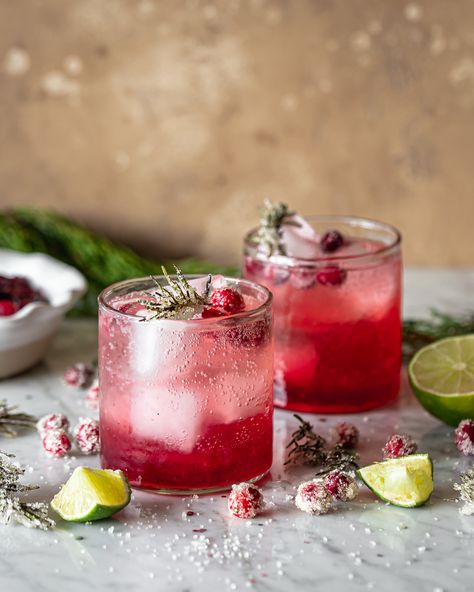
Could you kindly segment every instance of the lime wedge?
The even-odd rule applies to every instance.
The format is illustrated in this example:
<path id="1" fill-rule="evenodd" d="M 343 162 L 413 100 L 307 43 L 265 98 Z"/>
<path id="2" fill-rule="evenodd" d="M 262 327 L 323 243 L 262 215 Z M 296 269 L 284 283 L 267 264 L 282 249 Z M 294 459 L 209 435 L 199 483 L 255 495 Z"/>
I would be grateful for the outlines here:
<path id="1" fill-rule="evenodd" d="M 457 337 L 445 338 L 423 348 L 414 355 L 408 367 L 408 374 L 411 386 L 421 405 L 430 413 L 439 419 L 451 425 L 456 425 L 463 419 L 469 418 L 474 419 L 474 335 L 467 335 Z"/>
<path id="2" fill-rule="evenodd" d="M 420 506 L 428 501 L 433 490 L 433 465 L 430 456 L 426 454 L 414 454 L 373 464 L 362 468 L 357 471 L 358 475 L 371 490 L 382 500 L 398 506 L 409 508 Z"/>
<path id="3" fill-rule="evenodd" d="M 92 469 L 84 467 L 78 467 L 51 502 L 51 508 L 67 521 L 82 522 L 100 520 L 111 516 L 126 506 L 130 502 L 131 490 L 127 479 L 122 471 Z"/>

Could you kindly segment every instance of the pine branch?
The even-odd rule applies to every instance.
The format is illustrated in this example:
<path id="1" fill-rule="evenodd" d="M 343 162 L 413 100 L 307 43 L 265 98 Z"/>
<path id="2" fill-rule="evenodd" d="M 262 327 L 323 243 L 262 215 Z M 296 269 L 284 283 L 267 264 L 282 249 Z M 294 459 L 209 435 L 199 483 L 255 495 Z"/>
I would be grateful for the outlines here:
<path id="1" fill-rule="evenodd" d="M 260 225 L 255 238 L 255 242 L 264 253 L 268 257 L 274 254 L 286 255 L 286 248 L 282 239 L 282 225 L 289 225 L 300 226 L 290 218 L 295 214 L 289 211 L 287 204 L 281 203 L 274 203 L 265 198 L 264 204 L 260 211 Z"/>
<path id="2" fill-rule="evenodd" d="M 37 420 L 34 416 L 24 413 L 14 413 L 16 406 L 8 406 L 7 400 L 0 400 L 0 436 L 13 437 L 17 436 L 16 427 L 20 427 L 31 428 L 35 427 Z"/>

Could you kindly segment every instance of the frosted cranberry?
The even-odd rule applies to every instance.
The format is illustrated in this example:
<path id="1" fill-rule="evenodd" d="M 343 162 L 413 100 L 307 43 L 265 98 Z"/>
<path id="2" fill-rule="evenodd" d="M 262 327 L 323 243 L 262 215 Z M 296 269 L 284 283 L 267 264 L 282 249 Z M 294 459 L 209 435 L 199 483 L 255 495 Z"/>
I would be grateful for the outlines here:
<path id="1" fill-rule="evenodd" d="M 18 305 L 13 302 L 13 300 L 5 298 L 6 299 L 0 299 L 0 316 L 10 316 L 16 313 L 19 309 Z"/>
<path id="2" fill-rule="evenodd" d="M 213 291 L 210 298 L 211 306 L 212 308 L 219 309 L 229 314 L 234 314 L 242 311 L 245 307 L 245 302 L 241 294 L 237 291 L 231 288 L 221 288 Z"/>
<path id="3" fill-rule="evenodd" d="M 86 405 L 92 409 L 97 409 L 99 405 L 99 384 L 96 378 L 89 388 L 87 392 L 86 399 Z"/>
<path id="4" fill-rule="evenodd" d="M 81 388 L 85 388 L 90 385 L 94 372 L 92 366 L 87 364 L 81 363 L 77 363 L 66 370 L 64 374 L 64 381 L 70 386 Z"/>
<path id="5" fill-rule="evenodd" d="M 343 236 L 336 230 L 330 230 L 323 235 L 320 242 L 321 250 L 326 253 L 331 253 L 337 250 L 343 245 L 344 241 Z"/>
<path id="6" fill-rule="evenodd" d="M 246 519 L 253 518 L 263 510 L 265 506 L 263 494 L 259 488 L 249 483 L 244 482 L 232 486 L 232 490 L 228 498 L 228 509 L 235 516 Z"/>
<path id="7" fill-rule="evenodd" d="M 342 501 L 349 501 L 356 498 L 358 491 L 358 487 L 354 478 L 349 474 L 340 470 L 334 470 L 327 474 L 324 480 L 324 485 L 328 492 L 336 499 Z"/>
<path id="8" fill-rule="evenodd" d="M 330 265 L 325 267 L 318 270 L 316 274 L 316 278 L 319 283 L 324 286 L 337 286 L 343 284 L 347 276 L 347 272 L 343 269 L 338 266 L 334 265 Z"/>
<path id="9" fill-rule="evenodd" d="M 474 455 L 474 419 L 463 419 L 459 424 L 455 431 L 455 442 L 458 449 L 461 453 L 467 456 L 470 455 Z"/>
<path id="10" fill-rule="evenodd" d="M 71 442 L 67 433 L 63 430 L 52 430 L 45 434 L 42 440 L 43 449 L 48 456 L 56 458 L 60 458 L 66 455 L 71 449 Z"/>
<path id="11" fill-rule="evenodd" d="M 335 438 L 338 443 L 345 448 L 350 449 L 354 449 L 357 447 L 359 440 L 359 432 L 358 428 L 354 425 L 346 422 L 341 422 L 336 425 L 333 430 Z"/>
<path id="12" fill-rule="evenodd" d="M 295 504 L 300 510 L 313 515 L 325 514 L 331 509 L 333 502 L 332 496 L 321 481 L 312 480 L 314 481 L 302 482 L 298 487 L 295 500 Z"/>
<path id="13" fill-rule="evenodd" d="M 409 435 L 403 434 L 395 434 L 390 437 L 382 450 L 384 458 L 388 459 L 392 458 L 396 458 L 413 454 L 417 451 L 417 444 Z"/>
<path id="14" fill-rule="evenodd" d="M 36 425 L 37 429 L 43 437 L 47 432 L 57 430 L 62 430 L 67 432 L 69 428 L 69 421 L 67 417 L 63 414 L 59 413 L 55 413 L 46 415 L 39 419 Z"/>
<path id="15" fill-rule="evenodd" d="M 309 269 L 301 268 L 295 268 L 291 273 L 291 279 L 290 279 L 292 286 L 298 289 L 308 289 L 312 287 L 316 284 L 316 273 L 314 269 L 308 268 Z"/>
<path id="16" fill-rule="evenodd" d="M 100 452 L 100 437 L 99 424 L 96 420 L 88 418 L 80 419 L 80 423 L 75 427 L 75 440 L 78 447 L 84 454 L 95 454 Z"/>

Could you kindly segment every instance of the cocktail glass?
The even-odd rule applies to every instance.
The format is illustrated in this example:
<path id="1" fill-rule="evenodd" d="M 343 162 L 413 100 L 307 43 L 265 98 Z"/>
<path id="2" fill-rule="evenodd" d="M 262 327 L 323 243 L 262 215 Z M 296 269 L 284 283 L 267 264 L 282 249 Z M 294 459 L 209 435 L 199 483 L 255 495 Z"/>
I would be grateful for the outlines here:
<path id="1" fill-rule="evenodd" d="M 399 232 L 389 225 L 361 218 L 337 216 L 320 216 L 307 219 L 320 236 L 336 228 L 344 237 L 344 245 L 332 253 L 322 253 L 311 260 L 275 255 L 267 257 L 255 246 L 256 231 L 251 231 L 245 238 L 243 276 L 266 286 L 274 295 L 275 367 L 275 404 L 280 407 L 306 412 L 327 413 L 343 413 L 360 412 L 386 404 L 397 397 L 399 390 L 401 355 L 401 327 L 400 312 L 401 290 L 401 238 Z"/>
<path id="2" fill-rule="evenodd" d="M 269 470 L 272 461 L 273 359 L 271 296 L 267 289 L 245 280 L 221 278 L 225 285 L 240 291 L 246 303 L 245 310 L 232 316 L 189 320 L 165 319 L 144 320 L 139 300 L 153 291 L 154 283 L 149 277 L 117 283 L 105 289 L 99 297 L 99 350 L 101 461 L 104 468 L 124 470 L 132 486 L 164 493 L 205 493 L 229 488 L 233 483 L 258 480 Z M 157 281 L 165 286 L 165 279 L 158 276 Z"/>

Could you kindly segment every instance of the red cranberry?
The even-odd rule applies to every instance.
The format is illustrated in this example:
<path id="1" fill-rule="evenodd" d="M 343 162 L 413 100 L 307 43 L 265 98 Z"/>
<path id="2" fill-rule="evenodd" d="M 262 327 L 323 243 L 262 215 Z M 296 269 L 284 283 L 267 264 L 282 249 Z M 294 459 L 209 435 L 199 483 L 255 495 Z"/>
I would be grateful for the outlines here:
<path id="1" fill-rule="evenodd" d="M 245 307 L 245 302 L 241 294 L 237 291 L 231 288 L 220 288 L 213 291 L 210 298 L 212 308 L 219 309 L 229 314 L 234 314 L 242 311 Z"/>
<path id="2" fill-rule="evenodd" d="M 318 270 L 316 274 L 316 278 L 319 283 L 324 286 L 337 286 L 343 284 L 346 279 L 347 275 L 347 271 L 343 269 L 336 265 L 330 265 L 325 267 Z"/>
<path id="3" fill-rule="evenodd" d="M 100 452 L 100 444 L 99 423 L 95 420 L 88 418 L 84 419 L 81 419 L 79 424 L 75 429 L 75 440 L 78 447 L 84 454 L 95 454 Z"/>
<path id="4" fill-rule="evenodd" d="M 63 430 L 52 430 L 45 434 L 42 441 L 44 451 L 49 456 L 57 458 L 60 458 L 66 455 L 71 449 L 71 442 L 67 433 Z"/>
<path id="5" fill-rule="evenodd" d="M 461 453 L 467 456 L 470 455 L 474 455 L 474 419 L 463 419 L 459 424 L 455 431 L 455 442 L 458 449 Z"/>
<path id="6" fill-rule="evenodd" d="M 211 307 L 204 307 L 201 313 L 201 317 L 204 319 L 220 317 L 225 316 L 224 312 L 218 309 Z"/>
<path id="7" fill-rule="evenodd" d="M 333 498 L 322 482 L 314 480 L 313 481 L 303 482 L 298 486 L 297 493 L 295 500 L 295 505 L 301 510 L 309 514 L 318 515 L 327 513 L 333 505 Z"/>
<path id="8" fill-rule="evenodd" d="M 230 512 L 237 517 L 248 519 L 253 518 L 263 510 L 265 505 L 262 491 L 256 486 L 245 482 L 231 486 L 232 490 L 228 498 L 228 507 Z"/>
<path id="9" fill-rule="evenodd" d="M 336 230 L 330 230 L 323 235 L 320 242 L 321 250 L 326 253 L 331 253 L 337 250 L 343 245 L 344 241 L 343 236 Z"/>
<path id="10" fill-rule="evenodd" d="M 85 388 L 89 386 L 92 380 L 94 373 L 92 366 L 82 363 L 77 363 L 66 370 L 64 374 L 64 381 L 70 386 L 81 388 Z"/>
<path id="11" fill-rule="evenodd" d="M 354 449 L 357 447 L 359 439 L 359 432 L 358 428 L 354 425 L 346 422 L 342 422 L 337 424 L 334 428 L 334 433 L 337 442 L 343 447 L 349 449 Z"/>
<path id="12" fill-rule="evenodd" d="M 388 439 L 382 451 L 383 453 L 383 457 L 387 459 L 396 458 L 413 454 L 417 451 L 417 444 L 409 435 L 403 434 L 395 434 Z"/>
<path id="13" fill-rule="evenodd" d="M 0 316 L 10 316 L 16 313 L 19 309 L 19 307 L 10 299 L 0 299 Z"/>
<path id="14" fill-rule="evenodd" d="M 357 484 L 354 478 L 347 473 L 340 470 L 334 470 L 327 474 L 324 480 L 324 486 L 335 499 L 342 501 L 348 501 L 352 500 L 357 496 L 358 490 Z"/>

